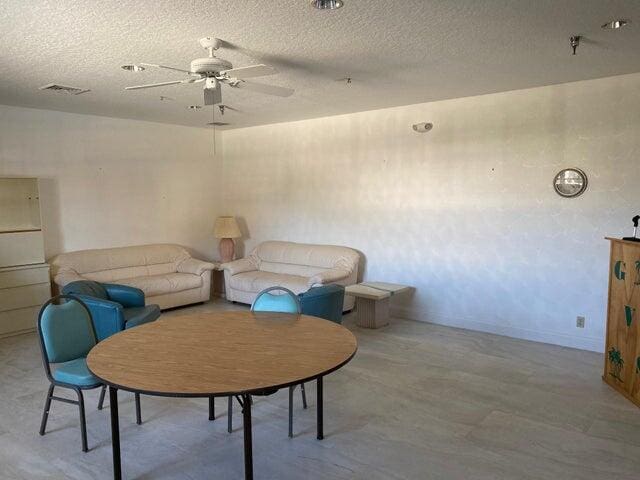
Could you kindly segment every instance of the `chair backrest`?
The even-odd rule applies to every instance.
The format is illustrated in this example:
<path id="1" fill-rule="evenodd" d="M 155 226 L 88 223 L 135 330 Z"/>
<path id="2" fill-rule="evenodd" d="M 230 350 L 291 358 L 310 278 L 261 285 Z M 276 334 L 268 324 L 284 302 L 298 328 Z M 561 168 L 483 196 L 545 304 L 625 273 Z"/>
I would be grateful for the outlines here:
<path id="1" fill-rule="evenodd" d="M 97 342 L 96 336 L 90 312 L 84 303 L 76 297 L 69 295 L 59 295 L 51 299 L 44 304 L 40 311 L 37 324 L 45 367 L 49 373 L 48 363 L 59 363 L 85 357 Z"/>
<path id="2" fill-rule="evenodd" d="M 62 293 L 66 295 L 84 295 L 96 298 L 107 300 L 109 299 L 106 289 L 98 282 L 87 280 L 80 280 L 69 283 L 62 288 Z"/>
<path id="3" fill-rule="evenodd" d="M 344 286 L 335 284 L 331 284 L 312 288 L 306 292 L 299 295 L 303 314 L 319 317 L 325 319 L 341 324 L 342 320 L 343 306 L 345 290 Z"/>
<path id="4" fill-rule="evenodd" d="M 276 286 L 265 289 L 258 294 L 251 307 L 251 311 L 266 312 L 296 313 L 300 315 L 301 311 L 300 302 L 297 295 L 287 288 Z M 278 294 L 272 294 L 273 291 L 279 291 L 284 293 Z"/>

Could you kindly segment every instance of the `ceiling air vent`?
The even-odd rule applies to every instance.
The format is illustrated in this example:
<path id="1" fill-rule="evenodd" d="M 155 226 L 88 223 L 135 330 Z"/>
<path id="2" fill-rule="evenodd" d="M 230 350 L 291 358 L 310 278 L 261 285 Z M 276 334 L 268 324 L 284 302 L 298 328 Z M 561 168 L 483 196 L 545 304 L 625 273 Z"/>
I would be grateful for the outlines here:
<path id="1" fill-rule="evenodd" d="M 51 83 L 38 88 L 41 90 L 48 90 L 65 93 L 73 95 L 78 95 L 91 91 L 88 89 L 84 89 L 70 86 L 62 85 Z"/>

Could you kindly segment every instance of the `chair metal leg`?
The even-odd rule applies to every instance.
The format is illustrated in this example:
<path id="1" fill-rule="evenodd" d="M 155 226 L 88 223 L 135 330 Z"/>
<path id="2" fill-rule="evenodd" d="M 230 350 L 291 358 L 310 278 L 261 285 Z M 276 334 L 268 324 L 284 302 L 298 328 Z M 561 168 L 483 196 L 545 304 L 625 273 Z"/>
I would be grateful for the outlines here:
<path id="1" fill-rule="evenodd" d="M 141 417 L 141 410 L 140 395 L 139 393 L 135 393 L 135 400 L 136 420 L 136 424 L 140 426 L 142 422 Z"/>
<path id="2" fill-rule="evenodd" d="M 307 409 L 308 405 L 307 404 L 305 386 L 303 382 L 301 385 L 301 392 L 303 404 L 303 409 Z"/>
<path id="3" fill-rule="evenodd" d="M 98 405 L 98 410 L 102 410 L 103 408 L 105 395 L 106 393 L 106 385 L 102 385 Z"/>
<path id="4" fill-rule="evenodd" d="M 49 413 L 53 394 L 54 390 L 54 384 L 50 384 L 47 394 L 43 412 L 39 434 L 44 436 Z"/>
<path id="5" fill-rule="evenodd" d="M 209 396 L 209 420 L 211 421 L 215 420 L 215 397 L 211 396 L 210 398 Z"/>
<path id="6" fill-rule="evenodd" d="M 86 420 L 85 415 L 84 400 L 83 395 L 81 390 L 77 388 L 76 392 L 78 397 L 78 402 L 80 418 L 80 422 L 82 442 L 82 452 L 88 452 L 87 436 L 86 427 Z"/>
<path id="7" fill-rule="evenodd" d="M 232 433 L 232 423 L 233 403 L 233 397 L 229 395 L 228 400 L 228 433 Z"/>
<path id="8" fill-rule="evenodd" d="M 293 396 L 295 388 L 295 386 L 290 386 L 289 389 L 289 398 L 288 427 L 288 434 L 289 438 L 293 438 Z"/>

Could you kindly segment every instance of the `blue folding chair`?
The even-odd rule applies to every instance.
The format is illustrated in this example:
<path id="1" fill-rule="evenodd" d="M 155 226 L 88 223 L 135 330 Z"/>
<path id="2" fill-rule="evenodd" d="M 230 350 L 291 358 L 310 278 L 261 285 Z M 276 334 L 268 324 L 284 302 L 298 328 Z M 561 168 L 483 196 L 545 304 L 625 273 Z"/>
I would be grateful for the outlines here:
<path id="1" fill-rule="evenodd" d="M 279 286 L 275 286 L 263 290 L 258 294 L 251 307 L 251 312 L 273 312 L 297 314 L 301 314 L 301 306 L 298 296 L 290 290 Z M 293 396 L 296 385 L 289 387 L 289 437 L 293 437 Z M 228 430 L 230 434 L 232 430 L 232 397 L 228 398 Z M 306 394 L 304 384 L 300 384 L 303 404 L 303 409 L 307 408 Z M 284 293 L 278 294 L 274 294 L 270 292 L 280 291 Z M 266 393 L 268 395 L 275 393 L 275 391 Z"/>
<path id="2" fill-rule="evenodd" d="M 79 406 L 82 446 L 83 453 L 88 451 L 83 391 L 97 388 L 103 385 L 87 368 L 86 357 L 92 347 L 96 345 L 97 339 L 90 312 L 85 304 L 79 299 L 70 295 L 60 295 L 51 299 L 44 304 L 39 313 L 37 327 L 45 372 L 50 382 L 45 404 L 39 433 L 44 436 L 52 399 Z M 72 389 L 78 397 L 77 401 L 52 395 L 56 386 Z"/>

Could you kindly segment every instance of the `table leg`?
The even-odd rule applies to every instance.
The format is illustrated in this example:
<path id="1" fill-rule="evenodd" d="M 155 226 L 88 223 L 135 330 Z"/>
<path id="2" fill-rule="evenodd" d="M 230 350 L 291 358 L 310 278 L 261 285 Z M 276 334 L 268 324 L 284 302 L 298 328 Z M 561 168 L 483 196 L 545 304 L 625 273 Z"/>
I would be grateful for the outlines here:
<path id="1" fill-rule="evenodd" d="M 136 424 L 138 425 L 142 425 L 141 414 L 140 393 L 135 393 L 134 395 L 135 400 L 136 420 Z"/>
<path id="2" fill-rule="evenodd" d="M 321 441 L 324 437 L 323 432 L 323 377 L 318 377 L 317 382 L 317 439 Z"/>
<path id="3" fill-rule="evenodd" d="M 109 386 L 109 396 L 111 419 L 112 446 L 113 464 L 113 476 L 114 480 L 121 480 L 122 477 L 121 470 L 120 441 L 119 434 L 119 422 L 118 411 L 117 388 Z"/>
<path id="4" fill-rule="evenodd" d="M 253 480 L 252 444 L 251 406 L 251 395 L 245 393 L 242 397 L 243 400 L 242 405 L 243 418 L 244 436 L 244 449 L 245 471 L 245 480 Z"/>
<path id="5" fill-rule="evenodd" d="M 215 397 L 211 396 L 210 398 L 209 396 L 209 420 L 211 421 L 215 420 Z"/>

